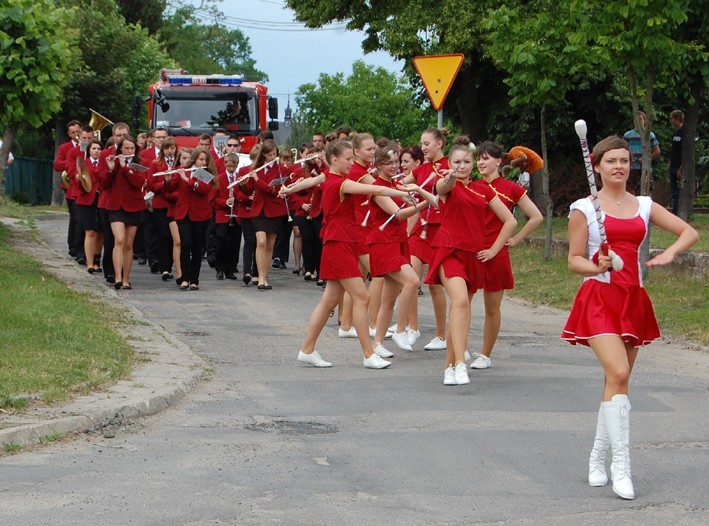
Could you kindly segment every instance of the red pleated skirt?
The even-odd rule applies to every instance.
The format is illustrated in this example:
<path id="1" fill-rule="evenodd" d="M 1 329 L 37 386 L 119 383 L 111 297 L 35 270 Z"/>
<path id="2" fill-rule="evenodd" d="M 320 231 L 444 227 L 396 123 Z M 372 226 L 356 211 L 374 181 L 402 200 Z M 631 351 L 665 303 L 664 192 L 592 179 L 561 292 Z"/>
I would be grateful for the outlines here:
<path id="1" fill-rule="evenodd" d="M 607 335 L 618 335 L 625 342 L 637 347 L 646 345 L 661 336 L 651 301 L 645 289 L 636 285 L 605 283 L 592 279 L 584 282 L 578 291 L 568 319 L 560 337 L 573 345 L 577 344 L 588 345 L 588 340 L 596 336 Z"/>

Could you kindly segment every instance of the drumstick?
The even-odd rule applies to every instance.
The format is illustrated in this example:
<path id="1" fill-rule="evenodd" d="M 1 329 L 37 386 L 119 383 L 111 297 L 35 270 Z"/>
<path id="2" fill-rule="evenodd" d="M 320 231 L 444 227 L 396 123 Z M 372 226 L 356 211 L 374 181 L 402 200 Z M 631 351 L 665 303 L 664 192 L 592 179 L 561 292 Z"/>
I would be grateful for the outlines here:
<path id="1" fill-rule="evenodd" d="M 595 212 L 601 243 L 601 247 L 608 244 L 603 218 L 603 214 L 600 205 L 594 171 L 591 162 L 590 153 L 587 138 L 587 126 L 585 120 L 577 120 L 575 123 L 575 129 L 580 141 L 583 155 L 586 172 Z M 610 256 L 613 270 L 620 271 L 623 267 L 623 259 L 608 247 L 608 255 Z"/>

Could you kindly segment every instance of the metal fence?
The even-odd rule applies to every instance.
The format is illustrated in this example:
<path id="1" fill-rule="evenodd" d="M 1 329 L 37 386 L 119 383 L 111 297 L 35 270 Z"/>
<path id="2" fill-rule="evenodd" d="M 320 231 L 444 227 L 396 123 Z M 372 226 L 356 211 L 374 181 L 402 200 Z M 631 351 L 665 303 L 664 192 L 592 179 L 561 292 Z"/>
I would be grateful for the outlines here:
<path id="1" fill-rule="evenodd" d="M 4 175 L 4 187 L 5 195 L 18 203 L 35 205 L 42 204 L 51 204 L 52 194 L 53 160 L 16 157 L 13 164 L 6 168 Z"/>

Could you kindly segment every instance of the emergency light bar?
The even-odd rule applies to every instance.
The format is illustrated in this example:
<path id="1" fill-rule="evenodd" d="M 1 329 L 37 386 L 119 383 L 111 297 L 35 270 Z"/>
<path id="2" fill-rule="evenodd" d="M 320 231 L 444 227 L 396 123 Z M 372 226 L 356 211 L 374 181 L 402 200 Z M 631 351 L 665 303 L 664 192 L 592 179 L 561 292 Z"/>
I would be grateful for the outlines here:
<path id="1" fill-rule="evenodd" d="M 199 85 L 221 85 L 230 86 L 243 84 L 243 75 L 227 75 L 213 74 L 211 75 L 167 75 L 168 84 L 176 86 Z"/>

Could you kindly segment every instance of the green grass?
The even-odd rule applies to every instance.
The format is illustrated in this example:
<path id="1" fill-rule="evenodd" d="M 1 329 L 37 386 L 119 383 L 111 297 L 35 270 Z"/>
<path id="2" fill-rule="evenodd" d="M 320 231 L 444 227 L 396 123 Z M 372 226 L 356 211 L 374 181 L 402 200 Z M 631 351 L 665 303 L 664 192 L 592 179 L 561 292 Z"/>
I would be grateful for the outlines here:
<path id="1" fill-rule="evenodd" d="M 691 339 L 703 345 L 709 345 L 709 327 L 706 321 L 709 317 L 708 284 L 704 281 L 676 275 L 664 269 L 653 269 L 646 278 L 645 285 L 654 305 L 655 311 L 662 333 L 675 337 Z M 583 278 L 568 271 L 566 254 L 554 254 L 550 261 L 543 261 L 543 247 L 532 244 L 524 244 L 510 250 L 515 277 L 515 289 L 509 294 L 535 304 L 545 304 L 565 310 L 569 310 Z"/>
<path id="2" fill-rule="evenodd" d="M 693 252 L 709 252 L 709 215 L 705 214 L 696 214 L 689 223 L 698 231 L 701 240 L 690 250 Z M 676 240 L 675 236 L 656 227 L 651 227 L 650 239 L 652 248 L 666 248 Z M 568 219 L 565 217 L 557 217 L 553 219 L 553 237 L 560 239 L 568 239 Z M 536 238 L 543 238 L 545 234 L 546 223 L 544 223 L 532 234 Z"/>
<path id="3" fill-rule="evenodd" d="M 117 331 L 126 322 L 125 315 L 117 309 L 86 294 L 77 293 L 46 272 L 38 262 L 8 245 L 9 232 L 0 224 L 0 408 L 19 409 L 32 400 L 50 403 L 66 399 L 75 394 L 87 393 L 124 376 L 129 372 L 133 351 Z"/>

